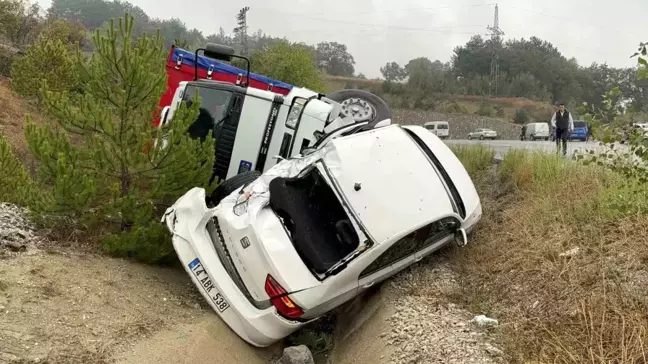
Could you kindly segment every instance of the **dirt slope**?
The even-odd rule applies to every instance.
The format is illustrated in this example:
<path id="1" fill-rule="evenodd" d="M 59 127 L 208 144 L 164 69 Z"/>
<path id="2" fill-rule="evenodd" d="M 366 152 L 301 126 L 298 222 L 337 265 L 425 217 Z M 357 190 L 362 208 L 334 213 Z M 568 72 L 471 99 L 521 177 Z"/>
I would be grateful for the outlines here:
<path id="1" fill-rule="evenodd" d="M 6 256 L 0 260 L 0 363 L 109 363 L 116 359 L 121 363 L 188 363 L 200 358 L 219 358 L 209 363 L 262 363 L 273 355 L 273 349 L 257 350 L 242 341 L 209 310 L 183 271 L 174 269 L 150 267 L 122 260 L 87 254 L 59 253 L 32 250 L 18 255 Z"/>

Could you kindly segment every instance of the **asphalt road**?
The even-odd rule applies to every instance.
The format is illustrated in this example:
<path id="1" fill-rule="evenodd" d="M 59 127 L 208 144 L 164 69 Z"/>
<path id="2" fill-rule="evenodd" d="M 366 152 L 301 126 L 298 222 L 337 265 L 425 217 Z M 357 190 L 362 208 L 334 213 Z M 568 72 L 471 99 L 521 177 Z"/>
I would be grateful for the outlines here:
<path id="1" fill-rule="evenodd" d="M 531 141 L 509 140 L 474 140 L 450 139 L 444 141 L 449 145 L 476 145 L 481 144 L 491 146 L 495 151 L 497 157 L 502 157 L 511 149 L 524 149 L 548 152 L 556 152 L 556 146 L 555 142 L 549 141 Z M 599 150 L 600 148 L 599 143 L 590 141 L 586 142 L 578 141 L 573 141 L 567 143 L 568 149 L 568 155 L 572 155 L 577 150 L 589 149 L 590 150 Z"/>

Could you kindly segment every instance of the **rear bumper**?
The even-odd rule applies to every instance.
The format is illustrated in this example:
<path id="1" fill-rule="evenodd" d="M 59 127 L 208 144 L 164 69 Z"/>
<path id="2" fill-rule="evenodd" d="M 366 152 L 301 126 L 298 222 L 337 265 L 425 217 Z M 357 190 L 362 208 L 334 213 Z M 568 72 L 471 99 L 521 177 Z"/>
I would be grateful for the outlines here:
<path id="1" fill-rule="evenodd" d="M 225 268 L 218 256 L 207 232 L 206 225 L 213 215 L 212 211 L 206 208 L 204 202 L 204 189 L 192 189 L 168 210 L 164 218 L 169 228 L 173 233 L 173 246 L 185 270 L 203 297 L 223 321 L 241 338 L 252 345 L 259 347 L 267 347 L 289 335 L 301 327 L 302 323 L 287 320 L 279 316 L 273 306 L 266 309 L 260 309 L 254 306 L 236 284 Z"/>

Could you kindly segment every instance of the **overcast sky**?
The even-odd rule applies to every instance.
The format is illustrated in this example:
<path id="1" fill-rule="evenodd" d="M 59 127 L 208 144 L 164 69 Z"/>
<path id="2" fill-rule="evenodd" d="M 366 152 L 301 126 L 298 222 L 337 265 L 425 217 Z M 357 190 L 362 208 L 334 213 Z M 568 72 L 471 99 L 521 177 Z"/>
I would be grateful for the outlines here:
<path id="1" fill-rule="evenodd" d="M 267 34 L 312 44 L 324 41 L 335 41 L 346 44 L 356 61 L 356 71 L 371 77 L 380 76 L 379 67 L 392 60 L 404 65 L 410 59 L 422 56 L 443 61 L 449 61 L 454 47 L 463 44 L 474 34 L 488 34 L 486 26 L 493 23 L 495 3 L 487 0 L 252 0 L 237 1 L 215 0 L 130 0 L 152 17 L 165 18 L 179 17 L 190 28 L 197 28 L 207 35 L 218 31 L 221 26 L 230 34 L 235 25 L 235 15 L 242 6 L 249 6 L 248 21 L 249 33 L 261 29 Z M 505 32 L 505 39 L 536 36 L 555 44 L 564 56 L 576 58 L 582 66 L 594 62 L 607 63 L 613 66 L 633 66 L 637 61 L 629 58 L 641 41 L 648 41 L 648 0 L 619 0 L 615 2 L 600 0 L 498 0 L 500 28 Z M 37 0 L 43 8 L 48 8 L 52 0 Z"/>

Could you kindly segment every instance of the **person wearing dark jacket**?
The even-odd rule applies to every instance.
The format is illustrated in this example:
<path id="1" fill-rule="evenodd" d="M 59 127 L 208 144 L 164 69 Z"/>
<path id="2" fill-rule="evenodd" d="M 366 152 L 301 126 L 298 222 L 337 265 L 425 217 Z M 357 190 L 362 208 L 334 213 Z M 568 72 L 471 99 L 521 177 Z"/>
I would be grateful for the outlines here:
<path id="1" fill-rule="evenodd" d="M 563 157 L 567 152 L 567 141 L 570 135 L 574 128 L 573 118 L 569 111 L 565 109 L 564 103 L 560 103 L 558 111 L 552 116 L 551 123 L 552 126 L 555 131 L 555 137 L 557 149 L 557 153 L 560 153 L 561 141 L 562 143 L 562 151 Z"/>

